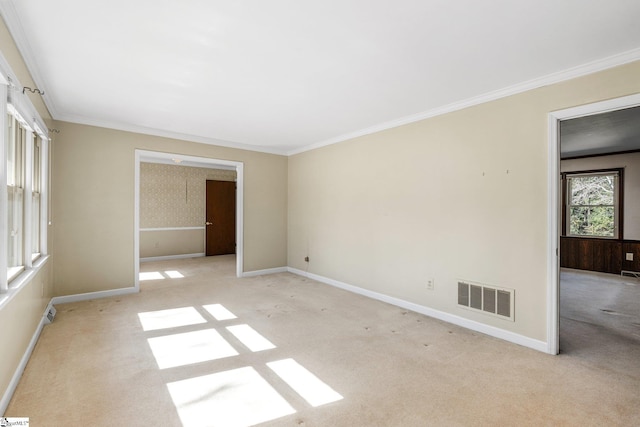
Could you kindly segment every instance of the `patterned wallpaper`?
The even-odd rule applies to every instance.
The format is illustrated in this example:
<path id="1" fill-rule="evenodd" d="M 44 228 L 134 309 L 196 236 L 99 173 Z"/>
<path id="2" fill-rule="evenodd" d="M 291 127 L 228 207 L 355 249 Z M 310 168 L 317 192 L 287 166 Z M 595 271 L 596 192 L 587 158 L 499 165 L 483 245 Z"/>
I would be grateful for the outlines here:
<path id="1" fill-rule="evenodd" d="M 140 228 L 187 227 L 204 226 L 206 180 L 236 181 L 236 172 L 232 170 L 226 170 L 190 167 L 175 165 L 148 163 L 140 163 Z"/>

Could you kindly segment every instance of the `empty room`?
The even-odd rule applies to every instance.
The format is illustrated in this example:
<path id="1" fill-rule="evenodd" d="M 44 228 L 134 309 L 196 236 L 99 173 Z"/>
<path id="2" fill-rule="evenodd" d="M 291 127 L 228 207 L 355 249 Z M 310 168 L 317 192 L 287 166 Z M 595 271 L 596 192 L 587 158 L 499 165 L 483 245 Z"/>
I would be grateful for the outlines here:
<path id="1" fill-rule="evenodd" d="M 257 1 L 108 2 L 0 0 L 0 271 L 0 403 L 1 425 L 63 426 L 68 425 L 269 426 L 636 425 L 640 423 L 640 28 L 640 3 L 632 1 L 441 2 L 429 0 L 319 2 Z"/>

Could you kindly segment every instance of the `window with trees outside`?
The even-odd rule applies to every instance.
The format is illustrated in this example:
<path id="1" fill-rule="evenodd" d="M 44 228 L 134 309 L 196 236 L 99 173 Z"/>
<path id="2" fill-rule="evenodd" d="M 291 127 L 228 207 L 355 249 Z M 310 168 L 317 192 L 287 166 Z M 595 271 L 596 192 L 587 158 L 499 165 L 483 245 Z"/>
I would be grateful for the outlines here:
<path id="1" fill-rule="evenodd" d="M 577 237 L 619 238 L 620 214 L 619 198 L 620 190 L 620 171 L 613 170 L 590 173 L 566 173 L 566 200 L 565 219 L 566 235 Z"/>

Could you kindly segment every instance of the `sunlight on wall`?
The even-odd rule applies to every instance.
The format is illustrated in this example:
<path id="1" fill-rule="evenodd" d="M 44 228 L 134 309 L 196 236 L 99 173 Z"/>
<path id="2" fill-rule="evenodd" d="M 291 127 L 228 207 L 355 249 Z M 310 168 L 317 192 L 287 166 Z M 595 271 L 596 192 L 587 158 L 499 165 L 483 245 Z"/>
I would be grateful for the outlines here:
<path id="1" fill-rule="evenodd" d="M 292 388 L 299 394 L 311 405 L 315 407 L 343 399 L 343 397 L 305 368 L 292 359 L 286 359 L 266 364 L 270 368 Z"/>
<path id="2" fill-rule="evenodd" d="M 194 307 L 183 307 L 185 308 L 180 308 L 139 313 L 138 316 L 144 331 L 156 330 L 197 324 L 206 323 L 206 319 L 200 315 Z"/>
<path id="3" fill-rule="evenodd" d="M 147 339 L 160 370 L 164 369 L 234 356 L 240 354 L 214 329 L 207 329 L 198 331 L 169 335 Z"/>

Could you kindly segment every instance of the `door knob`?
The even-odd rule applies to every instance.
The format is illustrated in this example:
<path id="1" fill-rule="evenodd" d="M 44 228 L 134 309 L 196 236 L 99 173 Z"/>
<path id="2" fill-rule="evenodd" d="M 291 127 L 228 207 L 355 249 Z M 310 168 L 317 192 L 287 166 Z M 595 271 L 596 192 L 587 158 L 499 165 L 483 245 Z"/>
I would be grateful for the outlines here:
<path id="1" fill-rule="evenodd" d="M 208 225 L 206 226 L 213 225 L 213 223 L 208 221 L 207 220 L 205 224 Z"/>

